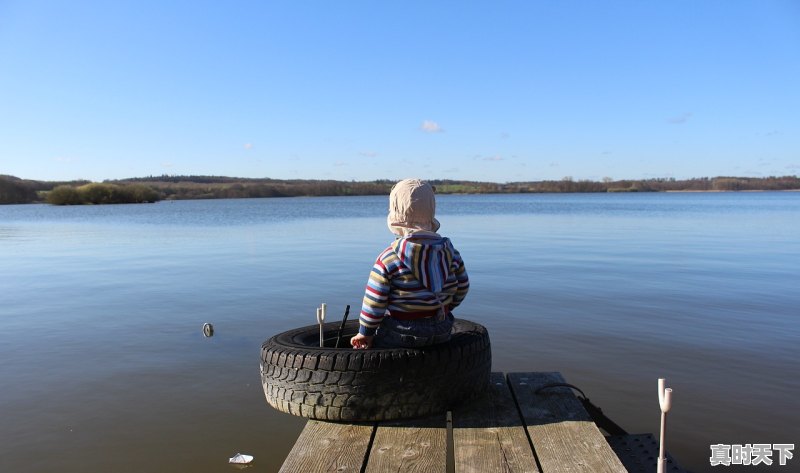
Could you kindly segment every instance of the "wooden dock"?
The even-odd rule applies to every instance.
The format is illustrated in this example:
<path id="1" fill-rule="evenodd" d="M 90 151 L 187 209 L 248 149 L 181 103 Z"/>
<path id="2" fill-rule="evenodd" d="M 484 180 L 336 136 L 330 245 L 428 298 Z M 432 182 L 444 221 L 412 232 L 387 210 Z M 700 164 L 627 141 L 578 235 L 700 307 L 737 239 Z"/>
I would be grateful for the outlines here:
<path id="1" fill-rule="evenodd" d="M 411 420 L 356 424 L 309 421 L 280 469 L 280 473 L 307 472 L 439 472 L 446 473 L 525 472 L 549 472 L 592 473 L 638 471 L 655 471 L 655 461 L 650 465 L 639 464 L 640 460 L 629 459 L 625 466 L 569 387 L 550 388 L 537 394 L 535 390 L 547 384 L 565 382 L 560 373 L 491 373 L 491 390 L 484 397 L 440 416 Z"/>

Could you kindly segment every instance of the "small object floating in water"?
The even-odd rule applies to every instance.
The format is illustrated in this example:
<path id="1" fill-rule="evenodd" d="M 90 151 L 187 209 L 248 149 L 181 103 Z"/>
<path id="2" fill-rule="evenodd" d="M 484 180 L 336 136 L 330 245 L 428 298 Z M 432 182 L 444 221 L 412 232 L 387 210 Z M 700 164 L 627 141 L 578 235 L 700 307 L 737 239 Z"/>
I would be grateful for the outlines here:
<path id="1" fill-rule="evenodd" d="M 229 459 L 229 463 L 234 464 L 249 464 L 254 458 L 253 456 L 239 453 L 237 453 L 237 454 L 230 458 Z"/>
<path id="2" fill-rule="evenodd" d="M 208 338 L 208 337 L 212 337 L 214 333 L 214 329 L 212 324 L 210 323 L 204 323 L 202 328 L 204 336 Z"/>

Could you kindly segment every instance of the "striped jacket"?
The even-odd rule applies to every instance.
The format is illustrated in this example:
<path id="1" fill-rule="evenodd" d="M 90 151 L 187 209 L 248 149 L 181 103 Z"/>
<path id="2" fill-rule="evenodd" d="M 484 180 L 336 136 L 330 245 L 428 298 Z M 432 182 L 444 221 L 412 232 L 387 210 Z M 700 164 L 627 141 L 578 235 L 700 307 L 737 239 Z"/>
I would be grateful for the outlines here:
<path id="1" fill-rule="evenodd" d="M 384 316 L 393 312 L 409 312 L 430 311 L 438 309 L 443 305 L 450 310 L 458 306 L 466 296 L 469 288 L 468 276 L 459 252 L 455 249 L 449 239 L 433 234 L 429 237 L 399 238 L 379 255 L 372 269 L 366 288 L 360 315 L 360 333 L 370 336 L 374 335 Z"/>

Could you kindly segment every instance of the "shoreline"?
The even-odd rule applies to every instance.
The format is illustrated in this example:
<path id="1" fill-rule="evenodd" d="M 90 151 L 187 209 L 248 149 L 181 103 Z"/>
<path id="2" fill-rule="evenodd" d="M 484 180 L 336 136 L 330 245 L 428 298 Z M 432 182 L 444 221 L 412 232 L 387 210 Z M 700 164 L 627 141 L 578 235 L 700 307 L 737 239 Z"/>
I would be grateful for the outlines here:
<path id="1" fill-rule="evenodd" d="M 666 190 L 661 192 L 670 193 L 747 193 L 770 192 L 800 192 L 800 189 L 749 189 L 745 190 Z"/>

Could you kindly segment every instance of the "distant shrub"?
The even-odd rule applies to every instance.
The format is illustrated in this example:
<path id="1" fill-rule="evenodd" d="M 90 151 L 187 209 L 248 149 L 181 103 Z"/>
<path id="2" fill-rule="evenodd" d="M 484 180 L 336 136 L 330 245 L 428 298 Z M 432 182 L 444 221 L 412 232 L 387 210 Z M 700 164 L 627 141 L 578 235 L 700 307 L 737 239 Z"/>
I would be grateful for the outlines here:
<path id="1" fill-rule="evenodd" d="M 84 203 L 81 198 L 81 197 L 75 187 L 63 185 L 55 188 L 47 193 L 46 198 L 47 202 L 53 205 L 75 205 Z"/>
<path id="2" fill-rule="evenodd" d="M 118 186 L 105 184 L 93 183 L 76 188 L 84 203 L 95 204 L 99 204 L 122 203 L 117 201 L 120 197 L 117 192 Z"/>
<path id="3" fill-rule="evenodd" d="M 124 187 L 128 192 L 135 203 L 142 203 L 155 202 L 161 199 L 158 192 L 152 188 L 141 184 L 132 184 Z"/>
<path id="4" fill-rule="evenodd" d="M 48 193 L 46 199 L 48 203 L 55 205 L 102 204 L 142 203 L 155 202 L 161 199 L 159 193 L 150 187 L 140 184 L 135 184 L 122 186 L 114 184 L 100 183 L 90 183 L 76 188 L 71 186 L 59 186 Z"/>

